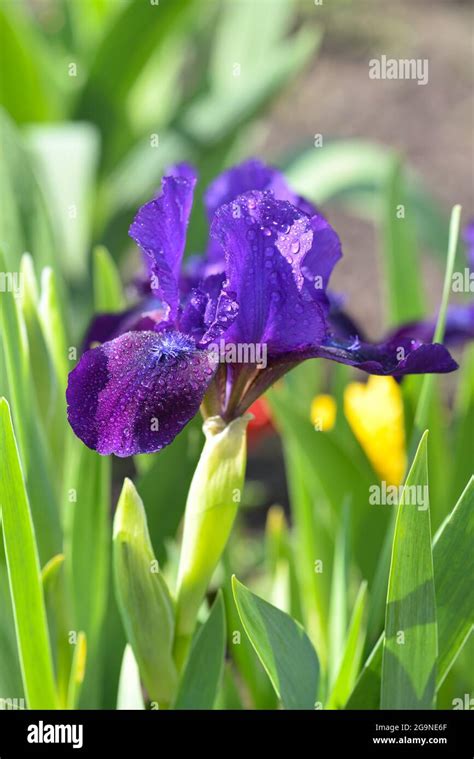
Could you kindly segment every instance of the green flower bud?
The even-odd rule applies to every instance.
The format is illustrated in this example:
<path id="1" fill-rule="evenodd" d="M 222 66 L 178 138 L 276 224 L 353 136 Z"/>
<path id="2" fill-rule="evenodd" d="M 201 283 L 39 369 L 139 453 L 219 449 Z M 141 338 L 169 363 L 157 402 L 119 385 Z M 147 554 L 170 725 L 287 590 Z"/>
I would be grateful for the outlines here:
<path id="1" fill-rule="evenodd" d="M 140 674 L 151 699 L 159 704 L 159 708 L 167 708 L 173 699 L 177 688 L 178 677 L 172 654 L 174 631 L 174 609 L 171 597 L 154 555 L 148 531 L 145 511 L 142 502 L 131 480 L 125 479 L 114 520 L 114 565 L 116 594 L 127 637 L 139 666 Z"/>
<path id="2" fill-rule="evenodd" d="M 230 534 L 241 498 L 246 466 L 246 427 L 252 416 L 247 414 L 227 424 L 219 417 L 210 417 L 204 422 L 203 429 L 206 441 L 188 493 L 184 523 L 184 530 L 177 584 L 175 659 L 180 669 L 184 663 L 188 651 L 198 612 L 213 573 L 222 555 Z"/>

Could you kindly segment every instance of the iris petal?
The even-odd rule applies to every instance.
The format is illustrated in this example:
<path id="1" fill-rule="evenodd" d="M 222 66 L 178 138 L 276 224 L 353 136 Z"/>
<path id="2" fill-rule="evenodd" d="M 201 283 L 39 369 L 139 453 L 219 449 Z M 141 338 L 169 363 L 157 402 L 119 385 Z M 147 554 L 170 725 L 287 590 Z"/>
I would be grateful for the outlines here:
<path id="1" fill-rule="evenodd" d="M 210 353 L 197 349 L 193 339 L 177 331 L 159 332 L 130 332 L 85 353 L 70 375 L 67 391 L 68 417 L 74 432 L 86 445 L 102 454 L 114 453 L 121 457 L 157 451 L 169 444 L 196 413 L 215 370 Z"/>
<path id="2" fill-rule="evenodd" d="M 201 348 L 217 339 L 227 330 L 236 319 L 238 312 L 238 305 L 235 298 L 235 294 L 228 290 L 224 274 L 216 274 L 208 277 L 196 288 L 192 292 L 184 309 L 179 321 L 180 330 L 192 335 Z"/>
<path id="3" fill-rule="evenodd" d="M 408 374 L 437 373 L 447 373 L 455 370 L 459 367 L 442 344 L 424 344 L 417 340 L 405 338 L 392 340 L 377 344 L 362 342 L 357 339 L 352 342 L 332 339 L 327 340 L 314 351 L 313 356 L 325 358 L 355 367 L 371 374 L 398 377 Z"/>
<path id="4" fill-rule="evenodd" d="M 318 213 L 316 208 L 310 203 L 298 195 L 289 187 L 283 174 L 275 168 L 266 164 L 255 158 L 251 158 L 238 165 L 228 169 L 219 175 L 209 186 L 204 196 L 204 200 L 210 222 L 219 207 L 232 201 L 240 195 L 252 190 L 270 190 L 278 200 L 286 200 L 306 214 L 311 216 Z"/>
<path id="5" fill-rule="evenodd" d="M 309 218 L 288 202 L 276 200 L 270 192 L 255 191 L 241 196 L 231 203 L 220 207 L 215 216 L 211 232 L 222 244 L 226 258 L 226 270 L 229 287 L 236 295 L 237 302 L 244 305 L 226 336 L 226 341 L 266 344 L 269 353 L 276 355 L 321 343 L 326 336 L 329 304 L 325 294 L 325 287 L 332 267 L 341 254 L 339 238 L 326 221 L 320 217 Z"/>
<path id="6" fill-rule="evenodd" d="M 140 208 L 129 230 L 129 234 L 144 252 L 153 293 L 168 307 L 167 318 L 175 319 L 179 303 L 179 276 L 186 239 L 186 233 L 192 206 L 194 188 L 196 181 L 196 175 L 190 166 L 183 164 L 172 169 L 172 173 L 163 178 L 161 194 Z"/>
<path id="7" fill-rule="evenodd" d="M 220 174 L 208 187 L 204 197 L 208 218 L 211 223 L 218 208 L 234 200 L 239 196 L 252 190 L 271 191 L 276 199 L 288 201 L 306 215 L 311 216 L 319 212 L 311 203 L 295 193 L 288 185 L 284 176 L 279 170 L 255 158 L 251 158 L 238 165 L 230 168 Z M 203 274 L 206 275 L 223 271 L 225 264 L 223 250 L 218 240 L 210 238 L 205 259 L 202 259 Z"/>

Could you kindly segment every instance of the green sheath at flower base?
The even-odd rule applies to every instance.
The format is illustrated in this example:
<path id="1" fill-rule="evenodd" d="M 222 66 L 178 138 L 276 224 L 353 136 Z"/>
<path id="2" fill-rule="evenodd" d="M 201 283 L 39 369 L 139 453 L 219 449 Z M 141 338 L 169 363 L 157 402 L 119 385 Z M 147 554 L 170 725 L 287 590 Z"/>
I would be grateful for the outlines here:
<path id="1" fill-rule="evenodd" d="M 177 686 L 177 673 L 172 656 L 172 648 L 174 633 L 174 609 L 171 597 L 154 555 L 148 531 L 145 512 L 142 502 L 131 481 L 125 478 L 114 521 L 114 562 L 116 594 L 128 641 L 132 647 L 142 678 L 151 700 L 156 701 L 160 708 L 167 708 L 173 699 Z"/>
<path id="2" fill-rule="evenodd" d="M 237 511 L 245 476 L 246 456 L 246 427 L 252 416 L 247 414 L 227 424 L 219 417 L 209 417 L 203 425 L 206 441 L 189 490 L 186 507 L 183 539 L 178 577 L 176 619 L 175 658 L 179 668 L 184 664 L 193 632 L 198 612 L 213 573 L 222 555 L 231 531 Z"/>

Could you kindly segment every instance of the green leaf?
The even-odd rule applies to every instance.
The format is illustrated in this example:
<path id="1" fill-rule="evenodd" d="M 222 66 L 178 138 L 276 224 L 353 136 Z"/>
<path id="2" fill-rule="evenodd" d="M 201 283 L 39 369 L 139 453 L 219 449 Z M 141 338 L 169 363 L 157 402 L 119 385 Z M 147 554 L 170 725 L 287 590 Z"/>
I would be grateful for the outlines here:
<path id="1" fill-rule="evenodd" d="M 474 624 L 474 584 L 472 580 L 474 573 L 474 553 L 472 549 L 474 538 L 474 477 L 471 477 L 457 504 L 438 531 L 435 537 L 434 554 L 435 582 L 437 605 L 439 647 L 438 666 L 438 686 L 442 683 L 467 639 Z"/>
<path id="2" fill-rule="evenodd" d="M 12 602 L 9 589 L 8 572 L 4 548 L 3 532 L 0 528 L 0 606 L 1 610 L 0 619 L 0 699 L 14 698 L 19 699 L 24 697 L 20 664 L 19 660 Z"/>
<path id="3" fill-rule="evenodd" d="M 166 41 L 169 34 L 186 21 L 195 0 L 183 0 L 177 3 L 172 0 L 161 0 L 159 4 L 144 3 L 140 0 L 131 0 L 116 13 L 111 23 L 104 31 L 103 38 L 97 47 L 77 106 L 76 117 L 96 123 L 101 130 L 104 140 L 103 144 L 108 157 L 115 155 L 129 141 L 124 114 L 127 103 L 127 96 L 150 58 Z M 130 45 L 130 40 L 139 40 L 139 44 Z M 122 124 L 122 129 L 116 130 L 117 123 Z"/>
<path id="4" fill-rule="evenodd" d="M 119 687 L 117 699 L 117 710 L 144 710 L 145 708 L 141 687 L 139 670 L 131 647 L 128 643 L 124 650 L 120 675 Z"/>
<path id="5" fill-rule="evenodd" d="M 434 707 L 436 678 L 436 663 L 438 652 L 435 592 L 432 555 L 428 487 L 427 443 L 428 433 L 426 431 L 420 442 L 417 453 L 406 479 L 398 510 L 393 543 L 387 600 L 381 688 L 381 709 L 429 709 Z"/>
<path id="6" fill-rule="evenodd" d="M 93 253 L 93 272 L 94 294 L 94 305 L 96 313 L 107 312 L 117 312 L 125 309 L 125 301 L 120 276 L 114 261 L 107 249 L 103 246 L 95 246 Z"/>
<path id="7" fill-rule="evenodd" d="M 0 163 L 0 186 L 2 190 L 2 202 L 0 206 L 0 237 L 7 264 L 7 271 L 18 271 L 20 257 L 26 250 L 32 255 L 38 267 L 57 264 L 57 244 L 55 232 L 43 193 L 40 188 L 32 165 L 31 156 L 26 149 L 15 125 L 5 111 L 0 107 L 0 139 L 3 159 Z"/>
<path id="8" fill-rule="evenodd" d="M 438 647 L 437 688 L 441 685 L 470 634 L 474 623 L 474 586 L 472 579 L 474 557 L 471 549 L 474 538 L 474 476 L 469 482 L 453 510 L 436 534 L 433 545 L 433 557 L 438 625 Z M 383 635 L 377 643 L 367 661 L 357 683 L 348 705 L 352 709 L 379 709 L 383 639 Z"/>
<path id="9" fill-rule="evenodd" d="M 266 671 L 279 698 L 286 709 L 313 709 L 317 695 L 319 679 L 319 663 L 311 642 L 301 626 L 286 614 L 252 593 L 234 577 L 233 582 L 234 598 L 245 630 Z"/>
<path id="10" fill-rule="evenodd" d="M 0 399 L 0 448 L 1 452 L 0 505 L 2 512 L 3 533 L 11 596 L 13 603 L 16 632 L 24 687 L 28 709 L 54 709 L 58 706 L 42 588 L 39 562 L 32 520 L 8 404 L 5 399 Z"/>
<path id="11" fill-rule="evenodd" d="M 48 120 L 54 118 L 57 113 L 58 98 L 49 76 L 46 55 L 47 51 L 33 23 L 28 23 L 28 15 L 20 3 L 3 3 L 0 7 L 0 37 L 2 49 L 2 60 L 0 86 L 0 103 L 6 107 L 17 122 Z"/>
<path id="12" fill-rule="evenodd" d="M 75 629 L 84 631 L 87 637 L 88 655 L 89 664 L 82 692 L 83 703 L 91 708 L 99 703 L 102 684 L 99 658 L 107 603 L 109 562 L 111 548 L 110 499 L 111 477 L 111 458 L 102 457 L 89 449 L 68 430 L 66 452 L 66 473 L 63 498 L 64 508 L 66 571 L 73 602 Z"/>
<path id="13" fill-rule="evenodd" d="M 350 529 L 349 521 L 350 515 L 349 502 L 346 498 L 336 541 L 334 559 L 332 571 L 331 596 L 329 616 L 329 638 L 330 644 L 329 667 L 329 682 L 333 683 L 336 675 L 339 670 L 344 650 L 344 644 L 346 635 L 347 617 L 347 590 L 349 577 L 350 555 L 350 547 L 349 543 Z"/>
<path id="14" fill-rule="evenodd" d="M 29 127 L 26 131 L 26 141 L 35 160 L 39 178 L 53 218 L 57 224 L 58 242 L 61 253 L 60 261 L 62 269 L 68 277 L 74 279 L 86 277 L 89 251 L 89 240 L 91 232 L 91 217 L 93 209 L 95 178 L 99 155 L 99 141 L 97 129 L 90 123 L 67 123 Z"/>
<path id="15" fill-rule="evenodd" d="M 239 673 L 247 689 L 252 706 L 256 709 L 275 709 L 277 705 L 277 698 L 270 681 L 252 645 L 245 632 L 237 610 L 232 591 L 232 582 L 227 553 L 223 555 L 226 574 L 226 578 L 222 587 L 226 611 L 228 645 L 228 649 Z M 235 636 L 239 633 L 237 643 Z"/>
<path id="16" fill-rule="evenodd" d="M 182 677 L 174 709 L 213 709 L 223 671 L 226 633 L 224 604 L 221 592 L 219 592 L 207 620 L 195 635 Z"/>
<path id="17" fill-rule="evenodd" d="M 57 687 L 60 708 L 67 708 L 68 702 L 68 694 L 73 653 L 69 637 L 70 632 L 73 628 L 71 603 L 69 598 L 64 565 L 64 554 L 58 554 L 49 561 L 42 569 L 42 579 L 45 604 L 47 613 L 49 633 L 55 660 L 55 667 Z"/>
<path id="18" fill-rule="evenodd" d="M 58 383 L 62 390 L 65 390 L 67 383 L 67 377 L 70 370 L 67 357 L 67 345 L 65 329 L 65 316 L 62 312 L 56 274 L 51 267 L 45 267 L 41 274 L 41 291 L 39 305 L 39 314 L 43 329 L 43 333 L 49 349 L 51 359 L 54 365 Z"/>
<path id="19" fill-rule="evenodd" d="M 252 4 L 245 2 L 234 2 L 223 4 L 218 18 L 212 46 L 208 75 L 208 88 L 185 109 L 179 119 L 179 123 L 185 134 L 190 134 L 193 140 L 204 144 L 215 143 L 238 133 L 239 128 L 253 117 L 284 85 L 288 80 L 300 70 L 318 46 L 321 36 L 319 29 L 315 26 L 301 28 L 297 33 L 289 34 L 294 17 L 293 3 L 284 0 L 274 0 L 270 15 L 265 4 Z"/>
<path id="20" fill-rule="evenodd" d="M 452 208 L 449 232 L 449 238 L 442 297 L 433 339 L 433 343 L 442 343 L 444 337 L 447 311 L 452 285 L 452 278 L 455 262 L 460 226 L 461 207 L 457 205 Z M 423 378 L 423 382 L 416 411 L 413 436 L 411 448 L 418 444 L 418 440 L 422 430 L 426 426 L 436 375 L 427 373 Z"/>
<path id="21" fill-rule="evenodd" d="M 61 531 L 58 506 L 50 469 L 52 462 L 48 460 L 49 452 L 41 426 L 35 400 L 30 371 L 30 355 L 24 318 L 17 299 L 12 291 L 2 293 L 0 301 L 0 324 L 2 328 L 2 343 L 5 361 L 9 392 L 22 464 L 28 486 L 29 501 L 34 522 L 40 559 L 43 564 L 61 549 Z M 6 271 L 3 257 L 0 252 L 0 271 Z M 7 392 L 4 386 L 2 392 Z"/>
<path id="22" fill-rule="evenodd" d="M 387 318 L 390 327 L 421 318 L 424 313 L 421 272 L 417 248 L 412 206 L 407 205 L 404 173 L 399 159 L 394 159 L 387 178 L 382 216 L 383 258 L 386 275 L 384 279 L 386 288 Z M 403 208 L 403 216 L 400 216 L 399 208 Z"/>
<path id="23" fill-rule="evenodd" d="M 358 673 L 362 655 L 364 639 L 363 622 L 367 599 L 367 582 L 362 582 L 355 603 L 339 669 L 326 708 L 333 708 L 338 709 L 344 707 L 352 690 Z"/>
<path id="24" fill-rule="evenodd" d="M 151 698 L 162 706 L 170 704 L 175 694 L 177 683 L 177 673 L 172 657 L 172 650 L 174 631 L 174 611 L 171 597 L 153 552 L 148 532 L 144 507 L 131 481 L 125 478 L 114 521 L 114 555 L 115 589 L 128 641 L 132 647 L 143 680 Z"/>

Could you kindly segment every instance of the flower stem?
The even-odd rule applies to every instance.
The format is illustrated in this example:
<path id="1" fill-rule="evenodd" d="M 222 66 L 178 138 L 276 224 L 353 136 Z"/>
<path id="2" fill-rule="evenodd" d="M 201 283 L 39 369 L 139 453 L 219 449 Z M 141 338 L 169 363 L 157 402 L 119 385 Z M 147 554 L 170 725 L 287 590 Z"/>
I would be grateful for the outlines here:
<path id="1" fill-rule="evenodd" d="M 175 635 L 173 653 L 178 669 L 182 669 L 187 657 L 199 609 L 204 598 L 213 573 L 218 564 L 228 540 L 236 515 L 244 481 L 246 461 L 246 427 L 252 415 L 247 415 L 234 420 L 227 425 L 221 417 L 209 417 L 203 425 L 206 441 L 189 490 L 184 520 L 184 529 L 177 583 Z"/>

